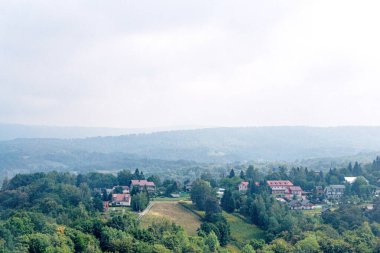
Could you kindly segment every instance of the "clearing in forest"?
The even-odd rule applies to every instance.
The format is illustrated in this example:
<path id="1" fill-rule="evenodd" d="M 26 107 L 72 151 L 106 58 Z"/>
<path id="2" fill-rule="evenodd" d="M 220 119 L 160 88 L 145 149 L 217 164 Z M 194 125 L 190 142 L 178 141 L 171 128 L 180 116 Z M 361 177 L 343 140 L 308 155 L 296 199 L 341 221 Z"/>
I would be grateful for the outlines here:
<path id="1" fill-rule="evenodd" d="M 230 225 L 232 239 L 238 243 L 239 245 L 243 246 L 248 243 L 253 239 L 264 239 L 264 232 L 258 227 L 254 225 L 248 223 L 244 221 L 244 218 L 241 218 L 237 216 L 239 215 L 228 214 L 230 213 L 223 212 L 223 216 L 227 219 Z"/>
<path id="2" fill-rule="evenodd" d="M 162 201 L 158 202 L 155 202 L 149 212 L 142 217 L 141 221 L 142 227 L 147 227 L 155 221 L 162 219 L 166 219 L 175 223 L 183 227 L 186 232 L 190 235 L 196 235 L 197 230 L 200 226 L 201 222 L 199 218 L 193 213 L 182 206 L 176 201 Z"/>

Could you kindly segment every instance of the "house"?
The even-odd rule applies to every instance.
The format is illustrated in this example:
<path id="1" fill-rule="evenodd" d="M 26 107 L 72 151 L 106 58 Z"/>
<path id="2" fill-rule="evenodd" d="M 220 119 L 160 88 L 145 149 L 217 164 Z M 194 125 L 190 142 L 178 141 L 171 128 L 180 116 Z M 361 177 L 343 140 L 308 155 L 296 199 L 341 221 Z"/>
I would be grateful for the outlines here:
<path id="1" fill-rule="evenodd" d="M 324 194 L 324 190 L 322 186 L 316 186 L 315 189 L 315 191 L 317 195 L 321 195 Z"/>
<path id="2" fill-rule="evenodd" d="M 217 192 L 217 196 L 218 198 L 222 198 L 224 194 L 225 190 L 224 188 L 219 188 Z"/>
<path id="3" fill-rule="evenodd" d="M 302 195 L 303 191 L 301 187 L 299 186 L 290 186 L 286 188 L 285 193 L 285 197 L 289 199 L 296 197 L 297 198 L 302 198 Z"/>
<path id="4" fill-rule="evenodd" d="M 156 187 L 154 182 L 146 181 L 148 180 L 131 180 L 131 184 L 130 189 L 132 189 L 137 186 L 140 191 L 143 191 L 145 187 L 149 193 L 154 193 L 156 191 Z"/>
<path id="5" fill-rule="evenodd" d="M 288 187 L 293 186 L 292 182 L 291 182 L 288 180 L 268 180 L 267 183 L 270 188 L 271 188 L 272 194 L 273 195 L 285 195 L 287 191 Z"/>
<path id="6" fill-rule="evenodd" d="M 344 177 L 346 183 L 352 184 L 356 181 L 358 177 Z M 362 178 L 368 183 L 370 182 L 365 178 L 361 176 L 361 178 Z"/>
<path id="7" fill-rule="evenodd" d="M 374 194 L 377 198 L 378 197 L 380 196 L 380 189 L 376 189 L 378 190 L 375 190 Z"/>
<path id="8" fill-rule="evenodd" d="M 295 197 L 298 198 L 302 198 L 302 194 L 304 193 L 301 187 L 299 186 L 294 186 L 292 182 L 288 180 L 268 180 L 267 183 L 270 188 L 271 188 L 272 194 L 272 195 L 279 196 L 283 196 L 288 199 L 291 199 Z"/>
<path id="9" fill-rule="evenodd" d="M 190 182 L 186 184 L 185 187 L 185 191 L 187 192 L 191 192 L 192 187 L 192 183 Z"/>
<path id="10" fill-rule="evenodd" d="M 130 191 L 130 190 L 129 186 L 115 186 L 112 188 L 112 192 L 114 192 L 116 188 L 120 188 L 119 187 L 122 189 L 122 193 L 129 193 Z"/>
<path id="11" fill-rule="evenodd" d="M 293 200 L 289 202 L 289 208 L 293 210 L 310 210 L 315 209 L 315 205 L 311 204 L 308 200 L 301 200 L 303 201 L 297 200 Z"/>
<path id="12" fill-rule="evenodd" d="M 341 198 L 344 194 L 345 190 L 345 186 L 343 185 L 330 185 L 325 188 L 325 194 L 327 199 L 333 200 L 337 200 Z"/>
<path id="13" fill-rule="evenodd" d="M 130 206 L 131 204 L 131 198 L 130 194 L 112 194 L 112 204 L 116 206 Z"/>
<path id="14" fill-rule="evenodd" d="M 357 177 L 344 177 L 345 182 L 351 184 L 352 184 L 356 181 Z"/>
<path id="15" fill-rule="evenodd" d="M 276 200 L 283 203 L 286 203 L 286 200 L 283 198 L 277 197 Z"/>
<path id="16" fill-rule="evenodd" d="M 243 192 L 248 190 L 249 182 L 245 181 L 241 182 L 238 186 L 239 190 L 239 192 Z"/>

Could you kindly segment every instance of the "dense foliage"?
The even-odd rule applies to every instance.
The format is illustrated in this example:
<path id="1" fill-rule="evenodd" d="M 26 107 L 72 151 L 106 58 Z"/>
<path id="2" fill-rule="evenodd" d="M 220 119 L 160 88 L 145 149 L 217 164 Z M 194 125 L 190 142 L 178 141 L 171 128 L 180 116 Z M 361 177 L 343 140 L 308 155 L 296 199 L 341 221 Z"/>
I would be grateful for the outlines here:
<path id="1" fill-rule="evenodd" d="M 146 229 L 141 228 L 138 223 L 135 214 L 131 213 L 110 215 L 102 213 L 103 203 L 99 193 L 91 187 L 105 187 L 111 185 L 113 181 L 125 180 L 125 172 L 121 173 L 116 177 L 109 174 L 90 174 L 77 176 L 67 173 L 50 172 L 24 175 L 18 175 L 5 182 L 0 194 L 0 252 L 32 252 L 36 253 L 49 252 L 86 252 L 90 253 L 103 252 L 139 252 L 143 253 L 150 252 L 218 252 L 223 251 L 212 232 L 207 235 L 192 237 L 188 236 L 180 226 L 167 222 L 155 222 Z M 135 195 L 145 194 L 143 191 Z"/>

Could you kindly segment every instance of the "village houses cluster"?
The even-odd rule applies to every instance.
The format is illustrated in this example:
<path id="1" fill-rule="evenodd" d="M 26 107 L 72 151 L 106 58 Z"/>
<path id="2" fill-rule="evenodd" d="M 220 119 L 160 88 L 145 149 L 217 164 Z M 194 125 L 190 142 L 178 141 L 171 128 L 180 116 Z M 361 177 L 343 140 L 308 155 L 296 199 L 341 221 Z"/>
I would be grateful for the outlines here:
<path id="1" fill-rule="evenodd" d="M 300 186 L 295 186 L 291 181 L 287 180 L 267 180 L 266 183 L 270 189 L 271 193 L 278 201 L 282 202 L 287 203 L 291 209 L 302 210 L 308 210 L 312 209 L 321 208 L 321 206 L 313 204 L 308 200 L 308 196 L 312 193 L 304 191 Z M 328 201 L 339 201 L 344 195 L 346 186 L 342 184 L 340 185 L 329 185 L 324 188 L 321 186 L 317 186 L 315 189 L 315 194 L 322 197 Z M 243 193 L 249 190 L 249 182 L 245 181 L 241 181 L 238 187 L 239 192 Z M 345 184 L 352 184 L 356 181 L 357 177 L 344 177 Z M 255 186 L 259 186 L 259 182 L 255 182 Z"/>
<path id="2" fill-rule="evenodd" d="M 143 191 L 145 188 L 150 194 L 155 193 L 156 189 L 155 183 L 145 180 L 131 180 L 131 184 L 128 186 L 114 186 L 113 188 L 109 189 L 105 189 L 105 194 L 109 195 L 112 194 L 111 196 L 111 200 L 109 201 L 104 201 L 104 207 L 106 211 L 110 206 L 121 206 L 126 207 L 131 206 L 131 189 L 135 189 L 139 191 Z"/>

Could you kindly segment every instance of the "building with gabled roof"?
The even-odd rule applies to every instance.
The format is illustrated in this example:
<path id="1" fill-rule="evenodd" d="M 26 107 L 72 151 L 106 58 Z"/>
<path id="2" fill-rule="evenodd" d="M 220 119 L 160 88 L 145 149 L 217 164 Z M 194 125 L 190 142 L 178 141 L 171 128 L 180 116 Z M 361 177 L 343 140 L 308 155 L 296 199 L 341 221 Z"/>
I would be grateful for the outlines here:
<path id="1" fill-rule="evenodd" d="M 239 192 L 243 192 L 248 190 L 249 184 L 249 182 L 248 181 L 245 181 L 241 182 L 238 186 Z"/>
<path id="2" fill-rule="evenodd" d="M 117 206 L 130 206 L 131 204 L 131 198 L 130 194 L 112 194 L 112 205 Z"/>
<path id="3" fill-rule="evenodd" d="M 293 198 L 295 196 L 300 199 L 302 196 L 303 191 L 301 187 L 299 186 L 294 186 L 292 182 L 288 180 L 269 180 L 268 179 L 267 184 L 271 189 L 272 195 L 276 195 L 276 196 L 280 195 L 285 197 L 289 199 Z"/>
<path id="4" fill-rule="evenodd" d="M 330 185 L 325 188 L 325 195 L 327 199 L 334 200 L 338 200 L 344 195 L 345 189 L 345 185 Z"/>
<path id="5" fill-rule="evenodd" d="M 145 180 L 131 180 L 131 185 L 130 187 L 131 191 L 134 187 L 138 187 L 138 188 L 141 192 L 146 186 L 147 191 L 150 193 L 154 193 L 156 191 L 156 187 L 154 182 L 149 181 Z"/>

